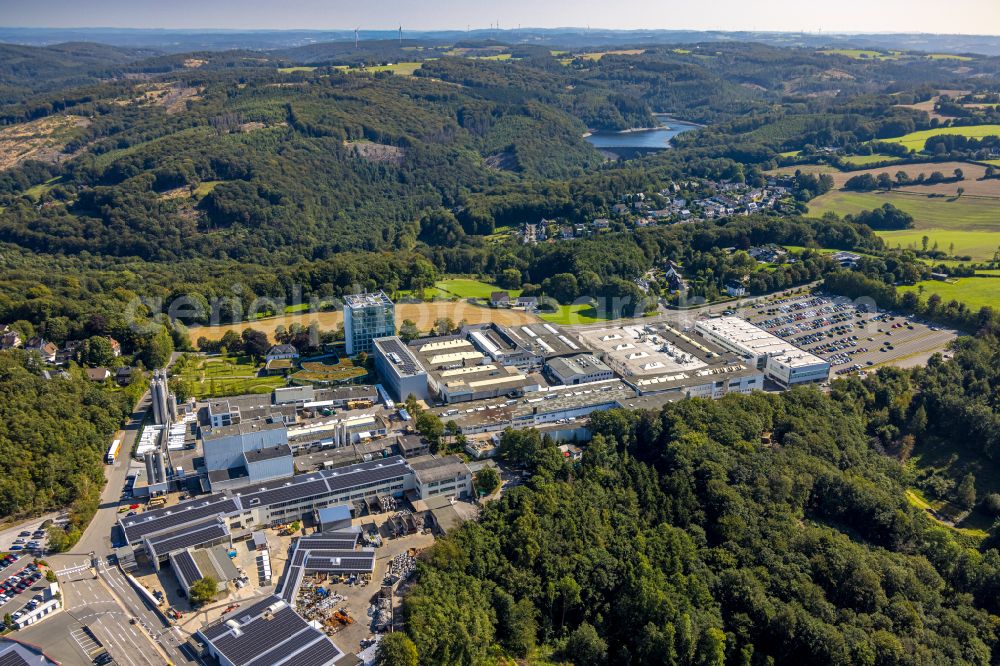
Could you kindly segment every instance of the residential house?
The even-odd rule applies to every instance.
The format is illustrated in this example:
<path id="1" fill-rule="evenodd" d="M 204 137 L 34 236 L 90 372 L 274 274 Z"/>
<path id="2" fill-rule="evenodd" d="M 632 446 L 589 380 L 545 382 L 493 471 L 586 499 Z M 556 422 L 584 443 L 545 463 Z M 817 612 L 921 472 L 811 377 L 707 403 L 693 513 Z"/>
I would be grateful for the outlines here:
<path id="1" fill-rule="evenodd" d="M 0 349 L 5 350 L 20 347 L 22 344 L 22 340 L 18 332 L 8 326 L 5 326 L 0 333 Z"/>
<path id="2" fill-rule="evenodd" d="M 728 281 L 725 286 L 727 295 L 731 297 L 740 297 L 745 296 L 747 291 L 745 286 L 741 282 L 733 281 Z"/>
<path id="3" fill-rule="evenodd" d="M 25 344 L 25 349 L 29 351 L 34 351 L 39 353 L 43 360 L 49 363 L 54 363 L 59 349 L 54 343 L 45 340 L 39 337 L 33 337 Z"/>
<path id="4" fill-rule="evenodd" d="M 125 366 L 117 369 L 115 373 L 115 381 L 121 386 L 126 386 L 130 384 L 132 379 L 133 369 L 132 367 Z"/>
<path id="5" fill-rule="evenodd" d="M 99 367 L 97 368 L 87 368 L 85 371 L 87 378 L 92 381 L 102 382 L 107 380 L 111 377 L 111 373 L 107 367 Z"/>
<path id="6" fill-rule="evenodd" d="M 492 291 L 490 298 L 490 305 L 495 308 L 505 307 L 510 307 L 511 303 L 509 293 L 506 291 Z"/>
<path id="7" fill-rule="evenodd" d="M 538 298 L 531 296 L 521 296 L 516 299 L 515 303 L 515 307 L 522 308 L 527 312 L 534 312 L 538 307 Z"/>
<path id="8" fill-rule="evenodd" d="M 293 345 L 287 344 L 275 344 L 268 351 L 265 358 L 268 362 L 275 360 L 294 359 L 299 358 L 299 352 Z"/>
<path id="9" fill-rule="evenodd" d="M 108 336 L 108 339 L 112 349 L 114 357 L 120 357 L 122 352 L 121 348 L 121 344 L 115 339 Z"/>

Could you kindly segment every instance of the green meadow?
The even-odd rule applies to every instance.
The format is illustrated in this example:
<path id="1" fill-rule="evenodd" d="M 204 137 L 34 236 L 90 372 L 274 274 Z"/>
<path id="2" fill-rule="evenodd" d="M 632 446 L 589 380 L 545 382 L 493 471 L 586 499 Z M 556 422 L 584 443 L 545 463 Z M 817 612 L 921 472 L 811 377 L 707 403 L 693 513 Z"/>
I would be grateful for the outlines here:
<path id="1" fill-rule="evenodd" d="M 934 136 L 943 135 L 951 135 L 964 136 L 968 138 L 982 138 L 988 136 L 1000 136 L 1000 125 L 991 124 L 989 125 L 978 125 L 959 127 L 943 127 L 915 132 L 899 137 L 880 140 L 886 143 L 899 143 L 914 151 L 922 151 L 928 139 Z"/>

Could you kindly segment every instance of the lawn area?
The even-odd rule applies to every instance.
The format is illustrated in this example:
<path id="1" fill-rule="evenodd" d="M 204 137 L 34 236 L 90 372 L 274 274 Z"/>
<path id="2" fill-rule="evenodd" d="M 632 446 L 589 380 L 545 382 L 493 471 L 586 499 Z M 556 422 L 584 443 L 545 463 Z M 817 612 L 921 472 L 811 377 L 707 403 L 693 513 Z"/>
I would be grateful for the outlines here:
<path id="1" fill-rule="evenodd" d="M 212 357 L 208 358 L 192 356 L 189 361 L 173 366 L 177 374 L 189 384 L 192 394 L 199 399 L 253 393 L 270 393 L 273 389 L 285 386 L 287 381 L 282 377 L 258 377 L 257 373 L 264 366 L 255 364 L 246 356 Z"/>
<path id="2" fill-rule="evenodd" d="M 943 282 L 934 280 L 921 282 L 916 285 L 899 287 L 898 290 L 904 292 L 909 291 L 918 292 L 920 287 L 924 288 L 922 298 L 926 298 L 933 294 L 937 294 L 946 302 L 953 300 L 963 302 L 971 308 L 977 310 L 984 306 L 997 307 L 1000 303 L 1000 277 L 990 277 L 977 277 L 959 278 L 953 282 Z"/>
<path id="3" fill-rule="evenodd" d="M 982 138 L 988 136 L 1000 136 L 1000 125 L 976 125 L 960 127 L 944 127 L 919 131 L 895 138 L 881 139 L 881 141 L 888 143 L 899 143 L 914 151 L 922 151 L 928 138 L 940 135 L 958 135 L 970 138 Z"/>
<path id="4" fill-rule="evenodd" d="M 492 292 L 501 290 L 501 288 L 478 280 L 462 278 L 456 278 L 437 281 L 434 288 L 448 297 L 456 297 L 464 299 L 475 298 L 488 300 Z M 521 294 L 521 290 L 506 290 L 513 299 Z"/>
<path id="5" fill-rule="evenodd" d="M 857 166 L 865 166 L 875 164 L 896 162 L 902 159 L 901 157 L 877 154 L 871 155 L 846 155 L 841 157 L 841 161 L 845 163 Z"/>
<path id="6" fill-rule="evenodd" d="M 967 56 L 952 54 L 930 54 L 925 57 L 932 60 L 947 60 L 966 61 L 970 61 L 973 59 L 971 57 Z"/>

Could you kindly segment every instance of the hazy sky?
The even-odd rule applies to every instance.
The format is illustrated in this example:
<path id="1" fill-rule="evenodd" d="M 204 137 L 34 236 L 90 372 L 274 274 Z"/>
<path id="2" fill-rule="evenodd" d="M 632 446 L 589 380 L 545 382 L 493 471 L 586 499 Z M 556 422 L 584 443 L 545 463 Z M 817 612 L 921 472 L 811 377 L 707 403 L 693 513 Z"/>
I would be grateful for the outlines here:
<path id="1" fill-rule="evenodd" d="M 401 23 L 405 29 L 444 29 L 487 28 L 499 19 L 501 28 L 586 26 L 624 29 L 628 28 L 821 31 L 830 32 L 914 32 L 1000 34 L 1000 0 L 713 0 L 574 0 L 555 2 L 548 0 L 502 0 L 498 2 L 467 0 L 243 0 L 0 0 L 0 25 L 7 27 L 100 27 L 274 29 L 393 28 Z"/>

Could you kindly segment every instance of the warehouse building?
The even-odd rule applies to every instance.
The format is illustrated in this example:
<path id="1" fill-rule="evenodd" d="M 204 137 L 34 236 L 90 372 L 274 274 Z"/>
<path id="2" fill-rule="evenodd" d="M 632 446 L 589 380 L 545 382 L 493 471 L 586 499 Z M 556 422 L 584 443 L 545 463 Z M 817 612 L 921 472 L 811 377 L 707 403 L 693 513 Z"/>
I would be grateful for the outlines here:
<path id="1" fill-rule="evenodd" d="M 549 435 L 558 438 L 579 432 L 586 416 L 596 411 L 611 409 L 620 406 L 620 401 L 636 397 L 636 391 L 617 378 L 575 387 L 548 387 L 521 398 L 481 402 L 473 406 L 463 408 L 448 406 L 433 410 L 442 420 L 455 422 L 462 434 L 467 435 L 490 432 L 499 432 L 509 427 L 516 429 L 532 427 L 543 427 Z"/>
<path id="2" fill-rule="evenodd" d="M 454 403 L 493 398 L 506 395 L 515 396 L 536 390 L 544 382 L 537 374 L 526 374 L 515 366 L 505 366 L 495 361 L 486 353 L 477 348 L 469 338 L 459 335 L 441 337 L 417 341 L 410 346 L 411 351 L 428 374 L 429 393 L 444 403 Z"/>
<path id="3" fill-rule="evenodd" d="M 767 377 L 785 387 L 795 384 L 826 381 L 829 377 L 830 363 L 789 343 L 738 317 L 722 317 L 696 322 L 696 330 L 703 338 L 739 355 L 758 370 L 763 370 Z"/>
<path id="4" fill-rule="evenodd" d="M 614 373 L 609 366 L 592 354 L 587 353 L 574 356 L 553 358 L 546 363 L 546 372 L 551 379 L 559 384 L 570 386 L 614 379 Z"/>
<path id="5" fill-rule="evenodd" d="M 196 634 L 205 646 L 205 652 L 223 666 L 331 666 L 345 655 L 325 634 L 296 613 L 289 603 L 276 596 L 269 595 L 253 603 L 237 609 L 199 630 Z"/>
<path id="6" fill-rule="evenodd" d="M 373 339 L 373 344 L 376 369 L 390 389 L 392 395 L 396 400 L 404 401 L 411 395 L 420 400 L 426 400 L 428 396 L 428 381 L 427 372 L 410 350 L 397 336 Z"/>
<path id="7" fill-rule="evenodd" d="M 613 327 L 589 331 L 584 334 L 585 340 L 598 351 L 604 361 L 641 395 L 669 393 L 682 397 L 720 398 L 729 393 L 744 393 L 763 389 L 764 374 L 732 351 L 692 336 L 665 323 L 656 323 Z"/>

